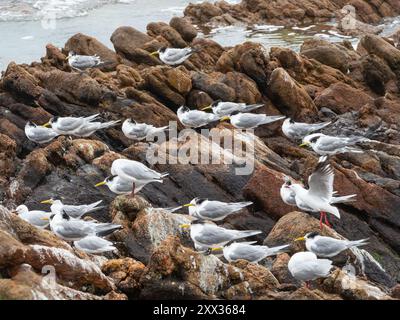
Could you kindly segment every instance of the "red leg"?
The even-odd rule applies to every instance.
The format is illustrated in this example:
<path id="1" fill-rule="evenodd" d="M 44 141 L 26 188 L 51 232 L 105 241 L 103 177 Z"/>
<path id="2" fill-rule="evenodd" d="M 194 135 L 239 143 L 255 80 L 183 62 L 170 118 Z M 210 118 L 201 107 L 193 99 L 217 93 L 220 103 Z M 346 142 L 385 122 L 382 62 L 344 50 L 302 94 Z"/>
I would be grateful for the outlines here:
<path id="1" fill-rule="evenodd" d="M 329 222 L 326 212 L 324 216 L 325 218 L 324 217 L 325 221 L 325 225 L 326 225 L 330 228 L 332 228 L 330 223 Z"/>

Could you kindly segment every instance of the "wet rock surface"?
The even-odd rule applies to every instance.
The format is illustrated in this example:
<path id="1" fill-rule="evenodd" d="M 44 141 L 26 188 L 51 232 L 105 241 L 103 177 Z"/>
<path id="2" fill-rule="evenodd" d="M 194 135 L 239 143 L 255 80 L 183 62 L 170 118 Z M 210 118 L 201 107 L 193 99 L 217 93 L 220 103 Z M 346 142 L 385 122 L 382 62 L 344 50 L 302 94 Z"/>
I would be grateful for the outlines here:
<path id="1" fill-rule="evenodd" d="M 29 65 L 10 64 L 0 80 L 0 298 L 21 299 L 326 299 L 382 299 L 399 298 L 400 264 L 400 147 L 400 50 L 376 35 L 364 35 L 356 51 L 345 42 L 334 44 L 323 41 L 304 42 L 300 55 L 287 48 L 274 48 L 268 53 L 261 45 L 247 42 L 231 48 L 224 48 L 212 40 L 196 38 L 197 31 L 190 22 L 275 22 L 284 17 L 291 23 L 328 20 L 342 3 L 332 1 L 301 1 L 295 5 L 288 1 L 272 2 L 258 0 L 232 5 L 223 2 L 191 5 L 186 9 L 186 18 L 173 18 L 170 23 L 151 23 L 145 34 L 131 27 L 120 27 L 111 37 L 114 51 L 87 35 L 78 34 L 69 39 L 62 51 L 49 44 L 42 62 Z M 289 256 L 305 248 L 292 240 L 309 232 L 319 230 L 318 217 L 300 212 L 281 201 L 279 191 L 286 174 L 298 181 L 306 181 L 319 159 L 314 152 L 301 148 L 281 134 L 280 123 L 258 128 L 253 137 L 234 132 L 231 125 L 215 123 L 214 127 L 244 141 L 254 138 L 254 152 L 247 153 L 244 158 L 254 160 L 254 171 L 244 175 L 237 175 L 238 164 L 172 163 L 150 165 L 147 161 L 148 144 L 132 142 L 124 136 L 119 126 L 98 132 L 87 138 L 59 137 L 46 145 L 37 145 L 25 138 L 24 127 L 28 120 L 42 125 L 53 116 L 86 116 L 98 113 L 104 121 L 132 119 L 162 127 L 177 119 L 175 112 L 182 104 L 194 109 L 204 108 L 217 99 L 239 102 L 265 104 L 256 113 L 288 116 L 299 122 L 334 121 L 323 133 L 333 135 L 363 135 L 374 140 L 362 147 L 365 153 L 337 155 L 331 159 L 335 172 L 335 189 L 341 194 L 357 194 L 356 201 L 339 206 L 343 218 L 331 220 L 336 231 L 324 229 L 323 234 L 339 238 L 356 239 L 371 238 L 364 251 L 342 253 L 334 262 L 335 267 L 327 279 L 315 281 L 311 289 L 305 288 L 287 272 Z M 227 201 L 253 201 L 253 205 L 223 221 L 222 226 L 233 229 L 258 229 L 263 233 L 253 238 L 268 245 L 291 244 L 290 251 L 259 265 L 240 261 L 230 264 L 214 255 L 205 255 L 195 251 L 190 236 L 178 226 L 191 221 L 186 208 L 173 213 L 165 209 L 188 203 L 196 197 Z M 86 255 L 47 231 L 36 229 L 20 219 L 12 210 L 24 202 L 30 209 L 50 210 L 39 201 L 54 197 L 71 204 L 88 203 L 102 200 L 105 208 L 89 215 L 98 221 L 120 223 L 124 227 L 109 237 L 119 250 L 103 256 Z M 149 184 L 137 195 L 117 196 L 106 188 L 93 187 L 109 175 L 112 162 L 119 157 L 140 161 L 161 172 L 170 172 L 163 184 Z M 164 46 L 190 46 L 201 49 L 179 67 L 164 66 L 159 59 L 148 54 Z M 66 53 L 72 50 L 82 54 L 97 54 L 109 64 L 80 73 L 71 70 L 64 62 Z M 361 21 L 370 23 L 400 11 L 396 1 L 389 1 L 379 9 L 371 6 L 372 1 L 358 1 Z M 200 154 L 206 150 L 234 158 L 227 150 L 194 132 L 203 143 L 195 153 Z M 184 147 L 186 140 L 179 140 L 170 133 L 169 141 L 159 145 L 158 154 L 165 157 L 176 147 Z M 357 277 L 350 277 L 344 271 L 348 260 L 357 268 Z M 55 279 L 49 279 L 42 269 L 49 265 L 55 268 Z M 54 281 L 50 288 L 46 281 Z"/>

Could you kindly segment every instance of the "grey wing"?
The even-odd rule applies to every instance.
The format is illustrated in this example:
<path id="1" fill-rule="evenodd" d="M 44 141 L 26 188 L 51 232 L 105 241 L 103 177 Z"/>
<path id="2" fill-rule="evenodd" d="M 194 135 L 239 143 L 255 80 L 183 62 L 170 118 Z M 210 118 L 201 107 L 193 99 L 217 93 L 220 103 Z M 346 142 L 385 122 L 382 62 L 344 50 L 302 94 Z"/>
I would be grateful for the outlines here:
<path id="1" fill-rule="evenodd" d="M 235 239 L 235 237 L 233 233 L 228 230 L 214 226 L 210 225 L 211 226 L 204 227 L 202 231 L 194 240 L 206 245 L 215 245 L 230 241 L 234 239 Z"/>
<path id="2" fill-rule="evenodd" d="M 335 150 L 340 149 L 351 144 L 352 143 L 349 143 L 347 138 L 343 138 L 327 136 L 325 136 L 321 138 L 319 143 L 318 144 L 318 148 L 322 151 L 331 151 Z"/>
<path id="3" fill-rule="evenodd" d="M 178 60 L 192 53 L 192 49 L 191 48 L 177 49 L 173 48 L 169 48 L 166 52 L 168 61 L 169 60 Z"/>
<path id="4" fill-rule="evenodd" d="M 48 128 L 40 127 L 36 127 L 31 130 L 29 136 L 27 133 L 27 136 L 29 139 L 40 143 L 47 142 L 58 136 L 58 134 L 53 130 Z"/>
<path id="5" fill-rule="evenodd" d="M 69 216 L 74 218 L 78 218 L 80 217 L 84 214 L 87 207 L 86 205 L 76 206 L 68 205 L 64 205 L 63 207 L 63 211 Z"/>
<path id="6" fill-rule="evenodd" d="M 91 233 L 92 231 L 90 227 L 88 227 L 84 221 L 69 221 L 67 222 L 62 224 L 58 226 L 57 232 L 61 234 L 63 236 L 67 238 L 76 238 L 83 237 Z"/>
<path id="7" fill-rule="evenodd" d="M 246 246 L 238 246 L 235 251 L 231 253 L 230 258 L 233 260 L 243 259 L 251 262 L 259 260 L 265 256 L 266 254 L 265 250 L 263 250 L 256 246 L 252 246 L 248 245 Z"/>
<path id="8" fill-rule="evenodd" d="M 112 242 L 106 240 L 96 236 L 92 236 L 90 237 L 86 237 L 84 238 L 78 242 L 81 247 L 87 250 L 91 250 L 92 251 L 97 250 L 104 247 L 111 246 L 113 245 Z"/>
<path id="9" fill-rule="evenodd" d="M 328 200 L 332 199 L 333 191 L 333 187 L 334 173 L 332 168 L 328 161 L 327 157 L 324 161 L 320 161 L 317 166 L 314 172 L 310 176 L 308 181 L 309 185 L 309 193 L 314 196 Z"/>
<path id="10" fill-rule="evenodd" d="M 227 212 L 229 212 L 229 208 L 226 206 L 229 204 L 217 201 L 209 201 L 204 207 L 204 212 L 201 212 L 201 215 L 207 217 L 211 217 L 218 216 Z"/>
<path id="11" fill-rule="evenodd" d="M 340 240 L 327 237 L 320 237 L 315 243 L 315 245 L 311 247 L 312 251 L 313 252 L 318 256 L 324 257 L 328 257 L 335 253 L 340 252 L 346 249 L 346 246 L 344 242 Z"/>
<path id="12" fill-rule="evenodd" d="M 247 128 L 248 127 L 252 127 L 258 125 L 261 121 L 262 123 L 263 118 L 261 115 L 251 114 L 247 113 L 243 113 L 239 118 L 238 126 Z"/>
<path id="13" fill-rule="evenodd" d="M 122 169 L 127 175 L 132 176 L 139 180 L 149 180 L 160 179 L 160 174 L 153 170 L 140 163 L 138 163 L 134 165 L 136 166 L 126 166 Z"/>
<path id="14" fill-rule="evenodd" d="M 89 68 L 95 66 L 99 64 L 99 58 L 91 56 L 80 56 L 74 61 L 73 66 L 77 68 Z"/>
<path id="15" fill-rule="evenodd" d="M 59 119 L 59 125 L 61 130 L 66 131 L 72 131 L 77 129 L 84 123 L 84 119 L 82 118 L 78 118 L 66 117 L 68 118 L 63 118 Z"/>

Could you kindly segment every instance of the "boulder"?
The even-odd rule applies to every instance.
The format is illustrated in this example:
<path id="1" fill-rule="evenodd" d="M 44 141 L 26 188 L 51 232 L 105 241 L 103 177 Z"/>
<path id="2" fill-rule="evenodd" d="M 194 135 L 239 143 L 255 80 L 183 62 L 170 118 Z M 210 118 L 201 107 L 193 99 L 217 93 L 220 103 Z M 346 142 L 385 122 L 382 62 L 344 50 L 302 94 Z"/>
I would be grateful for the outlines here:
<path id="1" fill-rule="evenodd" d="M 174 17 L 170 20 L 169 25 L 177 31 L 178 31 L 181 36 L 185 41 L 190 42 L 195 38 L 197 37 L 197 32 L 196 28 L 192 25 L 188 19 L 179 17 Z"/>
<path id="2" fill-rule="evenodd" d="M 172 27 L 166 23 L 162 22 L 158 22 L 156 23 L 154 22 L 147 25 L 147 31 L 150 36 L 154 38 L 158 36 L 162 37 L 169 42 L 171 47 L 178 48 L 183 48 L 187 46 L 187 44 L 183 38 L 181 36 L 178 31 L 177 31 Z"/>
<path id="3" fill-rule="evenodd" d="M 101 70 L 108 71 L 116 70 L 115 69 L 119 62 L 116 53 L 94 38 L 83 34 L 79 33 L 68 39 L 63 49 L 67 52 L 73 51 L 77 54 L 84 55 L 98 55 L 104 63 L 104 65 L 100 67 Z"/>

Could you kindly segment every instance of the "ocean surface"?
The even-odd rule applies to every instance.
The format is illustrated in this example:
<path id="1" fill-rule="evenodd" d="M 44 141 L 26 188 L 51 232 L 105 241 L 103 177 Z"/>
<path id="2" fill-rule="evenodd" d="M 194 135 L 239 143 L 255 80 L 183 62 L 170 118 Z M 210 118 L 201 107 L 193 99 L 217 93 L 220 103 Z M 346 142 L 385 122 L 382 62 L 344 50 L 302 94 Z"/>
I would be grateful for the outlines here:
<path id="1" fill-rule="evenodd" d="M 146 26 L 149 22 L 162 21 L 168 22 L 173 16 L 181 16 L 185 7 L 191 2 L 202 2 L 195 0 L 55 0 L 0 0 L 0 70 L 4 70 L 9 62 L 26 63 L 39 60 L 45 53 L 45 45 L 51 43 L 59 47 L 63 47 L 68 38 L 79 32 L 92 36 L 112 48 L 110 37 L 114 30 L 120 26 L 129 25 L 142 31 L 146 31 Z M 265 47 L 283 46 L 298 50 L 304 40 L 311 37 L 319 37 L 334 41 L 341 41 L 346 38 L 356 44 L 359 39 L 344 37 L 330 30 L 333 22 L 323 25 L 300 26 L 292 28 L 285 28 L 281 26 L 264 25 L 256 26 L 252 29 L 235 26 L 217 28 L 200 34 L 200 36 L 209 37 L 214 39 L 223 45 L 230 46 L 249 40 L 262 43 Z M 389 34 L 400 26 L 400 17 L 385 22 L 385 33 Z M 236 3 L 241 0 L 229 0 L 230 3 Z"/>

